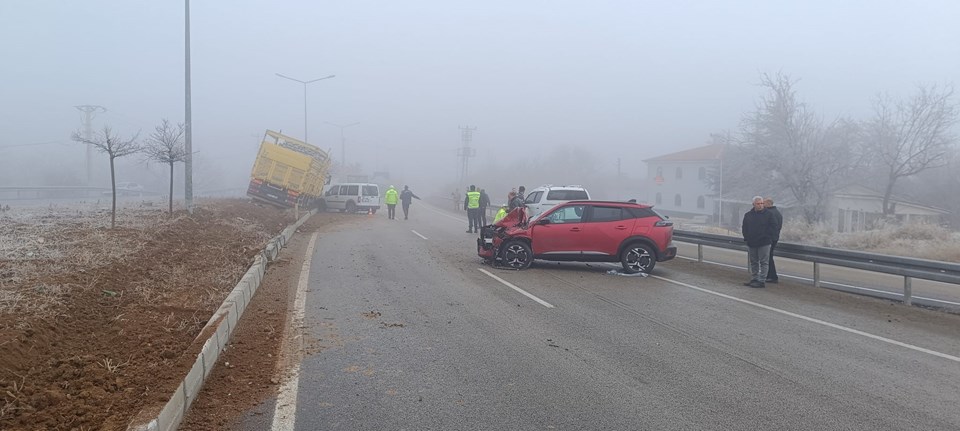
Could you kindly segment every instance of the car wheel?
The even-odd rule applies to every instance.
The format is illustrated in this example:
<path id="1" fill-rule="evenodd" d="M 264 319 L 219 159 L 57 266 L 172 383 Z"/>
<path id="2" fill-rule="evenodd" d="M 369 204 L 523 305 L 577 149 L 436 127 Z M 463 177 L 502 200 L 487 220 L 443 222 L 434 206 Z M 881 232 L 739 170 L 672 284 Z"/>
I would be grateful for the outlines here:
<path id="1" fill-rule="evenodd" d="M 508 242 L 502 246 L 500 254 L 503 265 L 515 269 L 525 269 L 529 267 L 533 260 L 532 250 L 526 242 L 518 240 Z"/>
<path id="2" fill-rule="evenodd" d="M 376 208 L 372 208 L 374 209 L 371 209 L 372 214 L 376 214 L 378 209 Z"/>
<path id="3" fill-rule="evenodd" d="M 348 201 L 346 205 L 346 210 L 348 213 L 352 213 L 356 212 L 356 204 L 352 201 Z"/>
<path id="4" fill-rule="evenodd" d="M 651 248 L 643 243 L 636 242 L 630 244 L 622 251 L 621 258 L 621 262 L 625 272 L 631 274 L 641 272 L 650 273 L 656 264 L 656 260 L 655 255 Z"/>

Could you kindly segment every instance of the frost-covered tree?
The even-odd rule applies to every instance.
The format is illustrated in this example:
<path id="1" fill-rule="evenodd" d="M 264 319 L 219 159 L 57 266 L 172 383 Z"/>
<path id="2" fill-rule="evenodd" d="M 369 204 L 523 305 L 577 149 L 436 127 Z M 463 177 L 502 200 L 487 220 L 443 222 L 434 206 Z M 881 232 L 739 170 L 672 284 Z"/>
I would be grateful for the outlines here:
<path id="1" fill-rule="evenodd" d="M 110 172 L 112 196 L 111 219 L 111 228 L 115 228 L 116 210 L 116 200 L 115 159 L 137 153 L 141 151 L 140 145 L 137 141 L 138 134 L 128 139 L 124 139 L 113 132 L 110 126 L 106 126 L 99 132 L 87 140 L 79 131 L 72 133 L 72 140 L 87 145 L 91 145 L 100 152 L 108 155 L 110 164 Z"/>

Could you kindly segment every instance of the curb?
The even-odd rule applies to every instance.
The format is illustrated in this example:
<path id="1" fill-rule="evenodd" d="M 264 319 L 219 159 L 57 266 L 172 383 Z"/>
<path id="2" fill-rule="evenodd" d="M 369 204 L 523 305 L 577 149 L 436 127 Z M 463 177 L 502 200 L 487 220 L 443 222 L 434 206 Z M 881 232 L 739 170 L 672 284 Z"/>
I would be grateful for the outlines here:
<path id="1" fill-rule="evenodd" d="M 201 331 L 200 336 L 210 334 L 206 340 L 192 367 L 163 407 L 156 416 L 139 419 L 145 415 L 143 411 L 135 417 L 127 428 L 128 431 L 172 431 L 177 429 L 184 418 L 191 404 L 196 398 L 204 382 L 208 378 L 236 325 L 260 284 L 266 271 L 267 264 L 276 260 L 280 251 L 290 240 L 298 228 L 310 217 L 316 213 L 315 209 L 305 214 L 293 224 L 288 226 L 278 235 L 270 240 L 265 247 L 255 258 L 254 262 Z"/>

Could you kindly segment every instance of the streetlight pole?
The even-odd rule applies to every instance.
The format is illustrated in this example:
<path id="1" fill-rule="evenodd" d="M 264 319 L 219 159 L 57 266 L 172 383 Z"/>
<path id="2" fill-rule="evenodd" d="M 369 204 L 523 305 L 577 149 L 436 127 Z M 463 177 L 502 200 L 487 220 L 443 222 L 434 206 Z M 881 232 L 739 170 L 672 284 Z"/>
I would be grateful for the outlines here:
<path id="1" fill-rule="evenodd" d="M 277 73 L 275 74 L 278 76 L 290 80 L 303 84 L 304 98 L 304 142 L 308 142 L 307 113 L 307 84 L 318 81 L 326 79 L 334 78 L 336 75 L 331 75 L 320 78 L 305 81 L 294 78 Z"/>
<path id="2" fill-rule="evenodd" d="M 325 122 L 326 124 L 341 128 L 340 129 L 341 133 L 341 166 L 346 167 L 345 150 L 345 144 L 344 129 L 348 127 L 360 124 L 359 122 L 356 122 L 345 125 L 341 125 L 329 122 Z"/>

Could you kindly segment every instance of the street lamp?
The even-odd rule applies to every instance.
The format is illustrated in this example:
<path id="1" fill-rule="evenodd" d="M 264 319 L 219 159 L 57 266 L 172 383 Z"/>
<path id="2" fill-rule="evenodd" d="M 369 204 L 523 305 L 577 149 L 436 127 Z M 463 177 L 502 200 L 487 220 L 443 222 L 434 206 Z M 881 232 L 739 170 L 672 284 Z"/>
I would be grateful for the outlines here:
<path id="1" fill-rule="evenodd" d="M 341 166 L 346 166 L 345 161 L 346 163 L 345 154 L 345 144 L 344 129 L 348 127 L 360 124 L 359 122 L 356 122 L 345 125 L 341 125 L 329 122 L 325 122 L 326 124 L 341 128 Z"/>
<path id="2" fill-rule="evenodd" d="M 304 94 L 304 142 L 308 142 L 307 129 L 307 84 L 318 81 L 326 79 L 334 78 L 336 75 L 331 75 L 320 78 L 305 81 L 294 78 L 277 73 L 275 74 L 278 76 L 290 80 L 303 84 Z"/>

